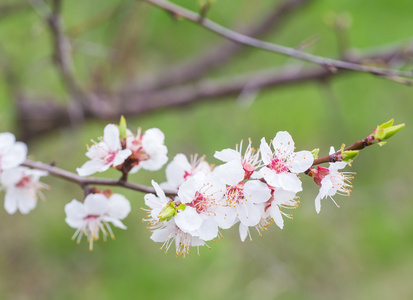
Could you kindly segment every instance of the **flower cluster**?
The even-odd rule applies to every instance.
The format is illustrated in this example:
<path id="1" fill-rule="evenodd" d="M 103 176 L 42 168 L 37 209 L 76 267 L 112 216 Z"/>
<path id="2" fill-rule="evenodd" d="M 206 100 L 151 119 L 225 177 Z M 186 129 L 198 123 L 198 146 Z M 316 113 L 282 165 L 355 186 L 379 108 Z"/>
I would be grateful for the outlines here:
<path id="1" fill-rule="evenodd" d="M 309 151 L 295 152 L 294 141 L 288 132 L 283 131 L 277 133 L 269 146 L 263 137 L 259 150 L 253 149 L 250 141 L 244 151 L 241 143 L 236 149 L 226 149 L 216 152 L 214 156 L 224 163 L 213 168 L 202 159 L 191 158 L 191 164 L 183 154 L 178 154 L 166 169 L 167 182 L 159 184 L 152 181 L 156 194 L 146 194 L 144 203 L 149 207 L 145 221 L 149 221 L 149 227 L 152 232 L 151 240 L 164 243 L 161 249 L 167 250 L 175 243 L 176 254 L 185 256 L 189 251 L 191 246 L 201 246 L 221 236 L 220 229 L 228 229 L 239 223 L 239 231 L 242 242 L 249 236 L 251 240 L 250 228 L 255 228 L 259 233 L 274 222 L 282 229 L 284 224 L 283 217 L 292 218 L 286 210 L 298 207 L 297 193 L 302 191 L 302 183 L 297 174 L 309 171 L 314 161 L 314 155 Z M 319 178 L 320 193 L 316 200 L 316 207 L 323 197 L 332 196 L 348 187 L 346 181 L 349 177 L 337 171 L 345 162 L 331 164 L 325 173 L 323 179 Z M 162 187 L 177 192 L 167 196 L 161 188 Z"/>

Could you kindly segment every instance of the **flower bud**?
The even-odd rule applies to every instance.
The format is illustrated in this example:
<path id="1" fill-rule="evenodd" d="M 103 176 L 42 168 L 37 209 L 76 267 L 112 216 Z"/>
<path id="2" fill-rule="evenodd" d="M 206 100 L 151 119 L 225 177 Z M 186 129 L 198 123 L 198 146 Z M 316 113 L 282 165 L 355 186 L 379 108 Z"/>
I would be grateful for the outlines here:
<path id="1" fill-rule="evenodd" d="M 391 119 L 391 120 L 378 126 L 373 133 L 373 138 L 378 141 L 379 145 L 384 145 L 384 143 L 380 143 L 388 139 L 403 128 L 405 125 L 404 123 L 402 124 L 397 125 L 393 126 L 393 123 L 394 119 Z"/>

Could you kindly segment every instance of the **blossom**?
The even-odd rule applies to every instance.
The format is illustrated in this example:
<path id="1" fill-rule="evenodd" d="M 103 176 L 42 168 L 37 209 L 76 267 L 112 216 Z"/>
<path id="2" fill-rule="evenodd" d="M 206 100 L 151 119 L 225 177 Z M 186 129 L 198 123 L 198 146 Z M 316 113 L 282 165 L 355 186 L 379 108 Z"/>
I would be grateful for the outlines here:
<path id="1" fill-rule="evenodd" d="M 305 171 L 313 164 L 313 157 L 310 151 L 304 151 L 294 152 L 294 142 L 290 134 L 286 131 L 282 131 L 277 133 L 272 143 L 274 151 L 271 151 L 270 146 L 266 143 L 265 138 L 262 138 L 260 149 L 262 160 L 265 166 L 260 170 L 260 174 L 271 187 L 280 187 L 287 191 L 298 192 L 302 190 L 301 182 L 297 175 L 297 174 Z"/>
<path id="2" fill-rule="evenodd" d="M 16 142 L 13 134 L 7 132 L 5 133 L 0 133 L 0 172 L 4 170 L 12 169 L 18 166 L 26 159 L 27 153 L 27 146 L 22 142 Z"/>
<path id="3" fill-rule="evenodd" d="M 18 209 L 22 214 L 27 214 L 36 207 L 38 195 L 42 196 L 40 190 L 48 186 L 39 182 L 40 177 L 48 174 L 46 171 L 34 170 L 24 167 L 18 167 L 13 169 L 9 169 L 2 172 L 1 177 L 1 183 L 6 191 L 4 208 L 10 214 L 14 214 Z"/>
<path id="4" fill-rule="evenodd" d="M 118 127 L 113 124 L 108 124 L 104 129 L 104 135 L 102 140 L 98 143 L 96 143 L 90 147 L 86 154 L 87 157 L 91 159 L 91 160 L 87 162 L 81 167 L 76 169 L 80 176 L 88 176 L 97 172 L 103 172 L 107 170 L 111 167 L 115 167 L 123 164 L 126 159 L 132 154 L 131 150 L 127 149 L 122 149 Z"/>
<path id="5" fill-rule="evenodd" d="M 225 212 L 225 216 L 224 220 L 221 219 L 220 225 L 223 228 L 230 228 L 235 222 L 238 218 L 242 224 L 246 226 L 254 226 L 258 224 L 261 218 L 261 213 L 257 205 L 266 202 L 271 196 L 271 191 L 266 184 L 258 180 L 244 180 L 244 178 L 248 177 L 249 171 L 245 171 L 241 160 L 233 160 L 225 164 L 217 167 L 214 172 L 226 185 L 227 183 L 226 191 L 220 203 L 223 203 L 223 207 L 218 209 L 218 211 Z"/>
<path id="6" fill-rule="evenodd" d="M 342 161 L 340 162 L 330 163 L 329 167 L 327 171 L 325 171 L 326 175 L 322 178 L 321 182 L 321 186 L 318 194 L 315 200 L 315 204 L 316 212 L 319 213 L 321 209 L 321 199 L 329 197 L 334 203 L 338 207 L 339 207 L 333 198 L 333 196 L 337 194 L 345 196 L 349 196 L 350 193 L 351 181 L 353 179 L 352 172 L 339 172 L 338 170 L 343 168 L 348 164 Z M 331 146 L 329 155 L 335 153 L 335 149 Z"/>
<path id="7" fill-rule="evenodd" d="M 218 200 L 221 200 L 225 190 L 225 185 L 215 177 L 212 174 L 208 176 L 202 173 L 199 173 L 194 176 L 183 183 L 180 187 L 178 192 L 178 196 L 180 203 L 185 204 L 185 209 L 178 213 L 175 217 L 175 223 L 182 231 L 190 234 L 196 236 L 205 241 L 211 240 L 218 236 L 218 224 L 216 218 L 215 220 Z"/>
<path id="8" fill-rule="evenodd" d="M 105 241 L 109 233 L 112 238 L 115 238 L 109 223 L 110 221 L 114 226 L 122 229 L 126 229 L 126 226 L 120 221 L 128 215 L 131 209 L 129 201 L 123 196 L 119 194 L 112 194 L 109 198 L 105 195 L 100 193 L 90 194 L 85 198 L 83 203 L 74 199 L 69 203 L 65 205 L 66 218 L 65 220 L 68 225 L 73 228 L 76 228 L 76 232 L 71 239 L 76 239 L 79 244 L 83 234 L 87 237 L 89 244 L 89 249 L 93 251 L 93 242 L 99 239 L 100 230 Z"/>
<path id="9" fill-rule="evenodd" d="M 215 228 L 217 232 L 217 225 L 212 226 L 212 235 L 210 234 L 211 230 L 208 231 L 208 221 L 205 222 L 203 229 L 199 228 L 196 230 L 192 227 L 188 232 L 188 226 L 196 226 L 201 227 L 199 223 L 203 222 L 202 217 L 198 218 L 195 217 L 195 221 L 191 223 L 191 219 L 194 215 L 198 216 L 195 210 L 191 207 L 181 203 L 180 197 L 175 197 L 174 201 L 170 198 L 166 196 L 164 192 L 156 182 L 152 181 L 156 194 L 149 194 L 145 195 L 145 204 L 150 207 L 148 214 L 148 218 L 143 220 L 149 221 L 149 228 L 152 232 L 151 239 L 156 242 L 163 242 L 161 249 L 165 249 L 166 253 L 175 240 L 176 255 L 184 255 L 188 254 L 191 246 L 201 246 L 205 245 L 205 239 L 211 239 L 216 237 Z M 177 219 L 180 226 L 175 223 Z"/>
<path id="10" fill-rule="evenodd" d="M 177 191 L 180 185 L 187 180 L 198 173 L 202 173 L 207 175 L 211 172 L 211 168 L 209 164 L 204 160 L 204 156 L 198 159 L 198 155 L 191 156 L 191 162 L 188 161 L 187 157 L 183 154 L 177 154 L 174 158 L 172 162 L 167 165 L 166 170 L 166 174 L 167 182 L 162 183 L 161 186 L 163 188 Z"/>
<path id="11" fill-rule="evenodd" d="M 164 140 L 165 136 L 161 130 L 157 128 L 153 128 L 147 130 L 142 136 L 139 128 L 137 135 L 132 134 L 132 132 L 128 130 L 127 133 L 126 144 L 126 148 L 130 150 L 132 154 L 132 158 L 134 161 L 134 166 L 129 173 L 135 173 L 141 168 L 151 171 L 155 171 L 160 169 L 166 163 L 168 159 L 167 154 L 167 148 L 164 144 Z"/>

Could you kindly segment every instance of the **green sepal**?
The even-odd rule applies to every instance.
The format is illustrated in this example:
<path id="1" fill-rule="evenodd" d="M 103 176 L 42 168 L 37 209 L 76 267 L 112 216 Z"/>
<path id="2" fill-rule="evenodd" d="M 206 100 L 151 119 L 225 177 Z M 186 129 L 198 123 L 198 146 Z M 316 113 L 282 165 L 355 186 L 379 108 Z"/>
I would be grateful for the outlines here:
<path id="1" fill-rule="evenodd" d="M 180 204 L 177 208 L 176 206 L 176 210 L 179 210 L 184 211 L 186 207 L 186 205 L 184 204 Z"/>
<path id="2" fill-rule="evenodd" d="M 393 119 L 389 120 L 389 121 L 378 126 L 378 128 L 382 129 L 387 128 L 392 126 L 394 122 L 394 119 Z"/>
<path id="3" fill-rule="evenodd" d="M 122 115 L 120 119 L 119 128 L 118 126 L 121 140 L 126 139 L 127 135 L 127 127 L 126 120 L 123 115 Z"/>
<path id="4" fill-rule="evenodd" d="M 318 156 L 320 149 L 318 148 L 316 148 L 312 150 L 311 153 L 314 159 L 317 159 L 318 157 Z"/>
<path id="5" fill-rule="evenodd" d="M 355 157 L 356 158 L 358 156 L 359 152 L 358 150 L 350 150 L 348 151 L 343 151 L 341 155 L 342 155 L 342 161 L 346 162 L 350 167 Z"/>

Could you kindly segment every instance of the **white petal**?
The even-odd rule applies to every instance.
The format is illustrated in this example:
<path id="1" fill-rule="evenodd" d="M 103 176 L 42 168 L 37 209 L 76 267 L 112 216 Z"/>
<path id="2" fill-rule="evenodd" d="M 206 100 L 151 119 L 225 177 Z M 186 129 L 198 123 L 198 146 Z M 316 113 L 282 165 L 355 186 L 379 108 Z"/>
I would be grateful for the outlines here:
<path id="1" fill-rule="evenodd" d="M 262 160 L 266 166 L 267 165 L 270 164 L 272 157 L 273 159 L 273 154 L 268 144 L 266 143 L 265 138 L 263 138 L 261 139 L 260 150 Z"/>
<path id="2" fill-rule="evenodd" d="M 154 230 L 154 231 L 150 238 L 155 242 L 164 242 L 173 236 L 172 235 L 172 234 L 174 230 L 172 226 L 167 226 L 167 227 L 159 229 Z"/>
<path id="3" fill-rule="evenodd" d="M 244 176 L 245 172 L 242 166 L 240 161 L 234 160 L 231 161 L 227 163 L 216 167 L 213 172 L 223 183 L 230 185 L 235 185 L 244 179 Z"/>
<path id="4" fill-rule="evenodd" d="M 104 135 L 103 140 L 110 150 L 120 150 L 121 148 L 120 137 L 119 130 L 117 126 L 113 124 L 108 124 L 104 129 Z"/>
<path id="5" fill-rule="evenodd" d="M 125 150 L 120 150 L 116 155 L 113 161 L 113 166 L 117 166 L 123 164 L 126 159 L 132 154 L 131 150 L 127 149 L 123 149 Z"/>
<path id="6" fill-rule="evenodd" d="M 261 213 L 258 207 L 256 206 L 252 203 L 245 202 L 236 206 L 237 209 L 238 217 L 241 223 L 247 226 L 254 226 L 258 224 L 261 218 Z"/>
<path id="7" fill-rule="evenodd" d="M 291 166 L 290 171 L 296 173 L 300 173 L 305 171 L 309 168 L 310 168 L 313 163 L 314 159 L 312 154 L 308 151 L 299 151 L 301 152 L 294 153 L 293 159 L 291 163 Z"/>
<path id="8" fill-rule="evenodd" d="M 205 220 L 204 220 L 201 226 L 198 231 L 199 233 L 199 238 L 205 241 L 208 241 L 213 239 L 217 237 L 218 233 L 218 225 L 214 221 L 207 219 Z"/>
<path id="9" fill-rule="evenodd" d="M 35 208 L 37 204 L 37 200 L 36 195 L 33 191 L 33 193 L 27 193 L 27 191 L 25 192 L 20 192 L 20 195 L 18 199 L 18 208 L 22 214 L 26 214 L 28 213 Z"/>
<path id="10" fill-rule="evenodd" d="M 12 133 L 6 132 L 4 133 L 0 133 L 0 154 L 6 153 L 7 152 L 11 149 L 15 142 L 15 137 Z"/>
<path id="11" fill-rule="evenodd" d="M 294 142 L 291 136 L 288 132 L 284 131 L 280 131 L 279 133 L 278 131 L 273 141 L 273 145 L 275 150 L 279 155 L 280 153 L 280 157 L 285 157 L 294 152 Z"/>
<path id="12" fill-rule="evenodd" d="M 241 223 L 240 223 L 239 227 L 239 231 L 241 240 L 242 241 L 244 242 L 247 236 L 248 230 L 248 226 L 246 226 Z"/>
<path id="13" fill-rule="evenodd" d="M 182 203 L 186 203 L 191 202 L 194 198 L 195 194 L 202 186 L 206 178 L 205 174 L 199 173 L 190 178 L 181 185 L 178 192 L 178 195 L 181 200 Z"/>
<path id="14" fill-rule="evenodd" d="M 14 214 L 17 210 L 17 203 L 19 195 L 18 194 L 14 188 L 10 188 L 12 189 L 7 190 L 5 197 L 5 201 L 4 206 L 5 210 L 10 214 Z"/>
<path id="15" fill-rule="evenodd" d="M 196 211 L 194 208 L 187 206 L 184 211 L 183 211 L 179 213 L 175 216 L 175 222 L 178 227 L 183 231 L 186 232 L 190 232 L 195 231 L 199 229 L 203 221 L 201 217 Z"/>
<path id="16" fill-rule="evenodd" d="M 265 180 L 267 184 L 273 187 L 278 187 L 280 186 L 279 179 L 279 174 L 276 173 L 272 170 L 266 167 L 265 167 L 261 169 L 260 172 L 262 176 Z"/>
<path id="17" fill-rule="evenodd" d="M 83 203 L 80 202 L 74 199 L 69 203 L 65 205 L 65 207 L 66 219 L 65 220 L 68 225 L 73 228 L 80 228 L 83 222 L 83 218 L 87 215 L 87 213 L 83 204 Z"/>
<path id="18" fill-rule="evenodd" d="M 162 144 L 164 143 L 164 139 L 165 137 L 163 133 L 160 129 L 156 128 L 153 128 L 146 130 L 145 133 L 142 138 L 142 143 L 145 149 L 149 144 L 154 143 L 158 144 Z"/>
<path id="19" fill-rule="evenodd" d="M 103 220 L 107 222 L 111 222 L 114 226 L 125 230 L 126 229 L 128 228 L 117 218 L 114 218 L 105 216 L 103 219 Z"/>
<path id="20" fill-rule="evenodd" d="M 24 175 L 24 172 L 26 168 L 20 167 L 19 167 L 3 171 L 1 174 L 1 179 L 2 185 L 6 187 L 10 187 L 15 185 L 21 180 Z"/>
<path id="21" fill-rule="evenodd" d="M 16 142 L 12 147 L 7 153 L 7 155 L 3 155 L 1 161 L 1 168 L 4 169 L 8 169 L 16 167 L 22 163 L 26 159 L 27 153 L 27 145 L 21 142 Z"/>
<path id="22" fill-rule="evenodd" d="M 222 229 L 228 229 L 232 227 L 236 222 L 237 214 L 235 207 L 223 207 L 221 206 L 216 208 L 215 212 L 215 216 L 213 218 Z"/>
<path id="23" fill-rule="evenodd" d="M 88 161 L 81 167 L 76 169 L 77 171 L 80 176 L 88 176 L 97 172 L 103 172 L 109 169 L 110 165 L 109 164 L 105 164 L 103 160 L 95 159 L 93 160 Z"/>
<path id="24" fill-rule="evenodd" d="M 131 210 L 131 206 L 129 201 L 122 195 L 120 194 L 111 194 L 113 195 L 109 198 L 108 215 L 112 218 L 121 219 L 121 220 L 125 218 L 129 214 Z"/>
<path id="25" fill-rule="evenodd" d="M 276 204 L 274 204 L 269 207 L 271 208 L 268 208 L 268 211 L 270 215 L 273 219 L 278 227 L 282 229 L 284 224 L 283 218 L 279 208 Z"/>
<path id="26" fill-rule="evenodd" d="M 225 150 L 215 152 L 214 157 L 224 162 L 228 162 L 232 160 L 242 161 L 241 160 L 241 154 L 238 152 L 232 149 L 223 149 Z"/>
<path id="27" fill-rule="evenodd" d="M 285 190 L 282 188 L 276 188 L 273 195 L 274 197 L 274 201 L 278 204 L 284 204 L 295 198 L 296 194 L 295 192 Z"/>
<path id="28" fill-rule="evenodd" d="M 320 193 L 319 193 L 316 198 L 315 201 L 315 208 L 317 213 L 319 213 L 321 209 L 321 200 Z"/>
<path id="29" fill-rule="evenodd" d="M 290 173 L 279 173 L 281 174 L 277 174 L 280 188 L 281 187 L 285 190 L 293 192 L 297 192 L 302 191 L 302 183 L 296 174 Z"/>
<path id="30" fill-rule="evenodd" d="M 264 183 L 258 180 L 250 180 L 245 183 L 244 188 L 244 197 L 251 203 L 262 203 L 268 201 L 271 196 L 271 191 L 268 186 Z"/>
<path id="31" fill-rule="evenodd" d="M 98 194 L 90 194 L 85 198 L 84 202 L 84 206 L 86 211 L 88 215 L 95 215 L 100 216 L 104 214 L 108 211 L 109 205 L 109 201 L 107 197 L 105 195 L 97 193 Z"/>

